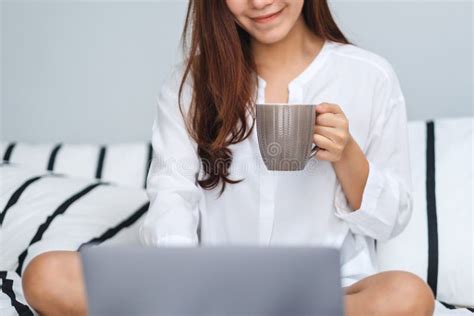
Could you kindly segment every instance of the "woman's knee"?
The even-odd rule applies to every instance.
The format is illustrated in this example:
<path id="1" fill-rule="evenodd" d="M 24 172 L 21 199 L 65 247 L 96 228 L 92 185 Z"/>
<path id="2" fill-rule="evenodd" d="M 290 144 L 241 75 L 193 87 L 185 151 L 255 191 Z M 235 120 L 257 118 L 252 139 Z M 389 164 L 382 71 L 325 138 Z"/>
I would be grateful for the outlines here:
<path id="1" fill-rule="evenodd" d="M 25 297 L 30 305 L 41 314 L 59 314 L 67 311 L 68 313 L 75 314 L 75 312 L 82 313 L 84 308 L 77 302 L 78 296 L 76 294 L 82 285 L 76 282 L 81 272 L 78 260 L 77 252 L 67 251 L 51 251 L 39 255 L 32 259 L 24 271 L 22 278 L 22 284 Z"/>
<path id="2" fill-rule="evenodd" d="M 56 254 L 52 252 L 47 252 L 37 256 L 32 259 L 25 269 L 22 278 L 23 291 L 28 302 L 33 305 L 38 305 L 45 300 L 51 295 L 50 290 L 54 282 L 55 274 L 52 272 L 55 271 L 58 265 L 58 259 Z"/>
<path id="3" fill-rule="evenodd" d="M 394 311 L 396 315 L 432 315 L 434 310 L 434 297 L 432 292 L 428 285 L 419 277 L 412 273 L 401 271 L 392 271 L 388 272 L 384 272 L 383 284 L 382 286 L 388 295 L 384 296 L 380 295 L 376 305 L 382 315 L 388 308 Z"/>

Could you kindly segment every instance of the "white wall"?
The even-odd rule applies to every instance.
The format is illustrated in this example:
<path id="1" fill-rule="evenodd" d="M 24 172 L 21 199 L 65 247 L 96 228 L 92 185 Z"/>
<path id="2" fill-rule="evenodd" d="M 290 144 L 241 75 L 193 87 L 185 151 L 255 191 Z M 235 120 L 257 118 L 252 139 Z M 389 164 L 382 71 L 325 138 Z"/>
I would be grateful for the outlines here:
<path id="1" fill-rule="evenodd" d="M 156 95 L 169 66 L 180 59 L 178 46 L 186 5 L 186 1 L 150 1 L 144 2 L 122 1 L 30 1 L 8 0 L 2 2 L 1 25 L 2 44 L 1 53 L 1 139 L 26 141 L 111 142 L 146 140 L 150 137 Z M 333 1 L 334 12 L 342 27 L 352 41 L 385 57 L 393 64 L 399 76 L 407 100 L 410 119 L 422 119 L 452 116 L 473 115 L 473 33 L 472 29 L 473 3 L 469 1 L 353 1 Z"/>

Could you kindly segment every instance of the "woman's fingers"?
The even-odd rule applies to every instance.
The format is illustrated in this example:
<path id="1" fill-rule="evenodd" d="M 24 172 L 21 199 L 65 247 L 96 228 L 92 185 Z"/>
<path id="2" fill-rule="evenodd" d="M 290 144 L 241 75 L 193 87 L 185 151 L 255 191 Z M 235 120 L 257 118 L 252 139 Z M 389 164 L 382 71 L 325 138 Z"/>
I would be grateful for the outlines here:
<path id="1" fill-rule="evenodd" d="M 326 150 L 322 149 L 319 149 L 316 154 L 315 158 L 319 160 L 333 161 L 335 160 L 335 156 L 330 152 Z"/>
<path id="2" fill-rule="evenodd" d="M 332 141 L 336 143 L 338 135 L 337 137 L 338 132 L 336 128 L 331 127 L 321 126 L 316 125 L 313 130 L 314 134 L 318 134 L 325 137 L 330 139 Z"/>
<path id="3" fill-rule="evenodd" d="M 335 104 L 327 103 L 322 103 L 317 106 L 316 107 L 316 112 L 319 113 L 335 113 L 335 114 L 339 113 L 343 113 L 342 110 L 339 105 Z"/>
<path id="4" fill-rule="evenodd" d="M 324 113 L 322 114 L 317 115 L 316 120 L 316 125 L 331 127 L 335 127 L 344 128 L 346 127 L 346 120 L 343 114 Z"/>
<path id="5" fill-rule="evenodd" d="M 333 147 L 333 141 L 326 137 L 321 135 L 315 134 L 313 136 L 313 141 L 315 145 L 322 149 L 329 150 Z"/>

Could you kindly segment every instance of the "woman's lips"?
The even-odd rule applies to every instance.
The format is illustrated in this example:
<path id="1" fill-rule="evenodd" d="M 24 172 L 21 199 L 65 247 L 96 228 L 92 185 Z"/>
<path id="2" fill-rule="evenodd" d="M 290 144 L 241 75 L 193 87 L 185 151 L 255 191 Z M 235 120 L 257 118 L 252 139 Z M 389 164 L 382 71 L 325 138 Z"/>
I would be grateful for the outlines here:
<path id="1" fill-rule="evenodd" d="M 283 9 L 280 10 L 280 11 L 270 14 L 257 17 L 253 18 L 252 18 L 255 22 L 260 23 L 267 23 L 272 21 L 278 17 L 279 16 L 280 16 Z"/>

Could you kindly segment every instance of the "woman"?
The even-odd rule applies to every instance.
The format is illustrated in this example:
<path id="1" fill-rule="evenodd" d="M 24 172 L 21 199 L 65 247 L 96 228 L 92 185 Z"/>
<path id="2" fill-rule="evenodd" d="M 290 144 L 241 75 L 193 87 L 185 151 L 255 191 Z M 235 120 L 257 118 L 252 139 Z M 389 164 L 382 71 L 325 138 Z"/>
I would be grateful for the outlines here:
<path id="1" fill-rule="evenodd" d="M 346 291 L 346 309 L 348 315 L 428 315 L 433 313 L 433 297 L 431 291 L 419 278 L 405 272 L 388 272 L 376 274 L 374 240 L 386 240 L 399 234 L 407 224 L 412 208 L 405 102 L 393 69 L 383 58 L 349 44 L 331 16 L 327 2 L 322 0 L 247 0 L 190 1 L 184 36 L 191 31 L 187 62 L 178 66 L 164 85 L 158 98 L 157 114 L 153 128 L 154 157 L 148 179 L 148 190 L 151 206 L 139 233 L 145 244 L 158 246 L 212 244 L 303 245 L 323 245 L 340 247 L 342 258 L 342 283 Z M 320 148 L 314 160 L 301 172 L 269 172 L 261 162 L 254 123 L 255 103 L 293 103 L 318 104 L 314 133 L 314 143 Z"/>
<path id="2" fill-rule="evenodd" d="M 374 240 L 386 240 L 399 234 L 407 224 L 412 209 L 405 102 L 393 69 L 383 58 L 350 44 L 338 28 L 331 16 L 326 0 L 190 0 L 184 35 L 191 35 L 187 61 L 178 66 L 164 85 L 158 98 L 157 114 L 153 127 L 153 144 L 154 154 L 147 185 L 151 206 L 140 229 L 140 238 L 144 244 L 157 246 L 211 244 L 284 245 L 321 245 L 338 247 L 341 251 L 341 267 L 347 315 L 431 315 L 433 311 L 433 296 L 428 286 L 415 275 L 397 271 L 377 273 L 374 251 Z M 302 172 L 269 172 L 260 157 L 254 124 L 255 103 L 318 103 L 313 142 L 321 149 Z M 57 252 L 41 254 L 30 262 L 23 275 L 23 283 L 26 299 L 36 310 L 45 315 L 85 315 L 85 295 L 77 252 Z"/>

